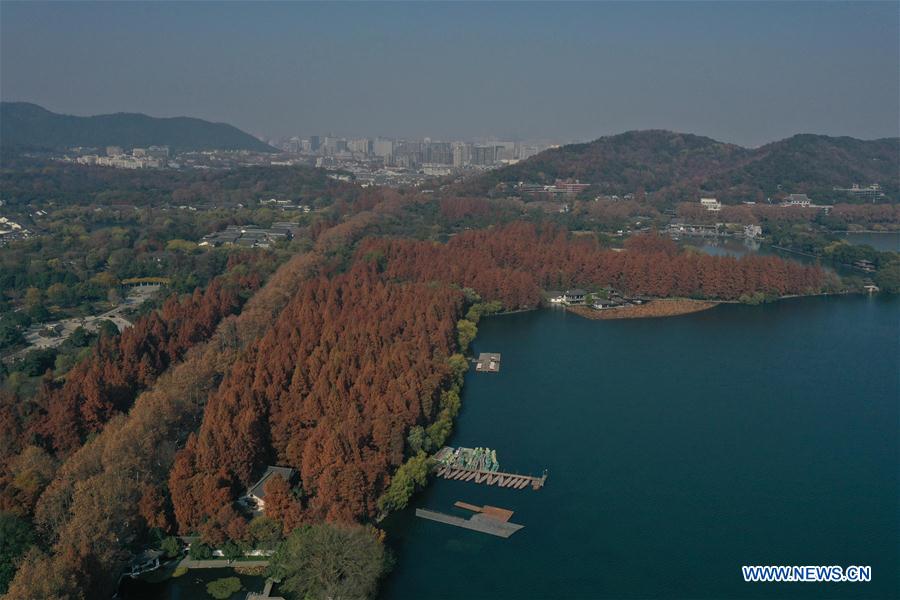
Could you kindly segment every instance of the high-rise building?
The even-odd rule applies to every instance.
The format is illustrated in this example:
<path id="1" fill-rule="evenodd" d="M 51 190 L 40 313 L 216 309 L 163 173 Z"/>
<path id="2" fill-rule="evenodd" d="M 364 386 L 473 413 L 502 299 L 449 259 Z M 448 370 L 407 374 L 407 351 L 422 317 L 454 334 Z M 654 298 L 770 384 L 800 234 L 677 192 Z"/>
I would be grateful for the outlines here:
<path id="1" fill-rule="evenodd" d="M 424 151 L 425 143 L 416 141 L 404 141 L 395 141 L 393 148 L 392 163 L 398 166 L 402 166 L 408 168 L 414 168 L 424 162 Z"/>
<path id="2" fill-rule="evenodd" d="M 471 164 L 482 166 L 489 166 L 494 164 L 497 162 L 499 153 L 502 149 L 502 147 L 493 145 L 480 145 L 472 147 Z"/>
<path id="3" fill-rule="evenodd" d="M 348 149 L 352 152 L 362 154 L 367 156 L 372 153 L 372 143 L 370 139 L 366 138 L 360 138 L 356 139 L 348 140 Z"/>
<path id="4" fill-rule="evenodd" d="M 517 146 L 515 158 L 522 160 L 526 159 L 539 153 L 540 149 L 537 145 L 532 145 L 518 144 Z"/>
<path id="5" fill-rule="evenodd" d="M 517 144 L 515 142 L 507 141 L 498 141 L 493 144 L 497 149 L 497 153 L 495 157 L 496 161 L 505 160 L 510 160 L 516 158 L 516 148 Z"/>
<path id="6" fill-rule="evenodd" d="M 450 143 L 442 142 L 426 142 L 424 150 L 424 162 L 432 164 L 453 164 L 453 152 Z"/>
<path id="7" fill-rule="evenodd" d="M 326 155 L 331 156 L 338 154 L 345 153 L 348 151 L 348 144 L 346 139 L 331 136 L 327 136 L 324 140 L 321 146 L 322 153 Z"/>
<path id="8" fill-rule="evenodd" d="M 385 158 L 385 163 L 389 163 L 393 154 L 394 144 L 392 140 L 378 138 L 373 142 L 373 155 Z"/>
<path id="9" fill-rule="evenodd" d="M 318 152 L 321 146 L 321 137 L 316 135 L 317 136 L 310 136 L 309 140 L 310 144 L 310 152 Z"/>
<path id="10" fill-rule="evenodd" d="M 462 167 L 469 164 L 471 160 L 471 153 L 472 145 L 462 143 L 458 143 L 453 146 L 453 153 L 452 164 L 456 167 Z"/>

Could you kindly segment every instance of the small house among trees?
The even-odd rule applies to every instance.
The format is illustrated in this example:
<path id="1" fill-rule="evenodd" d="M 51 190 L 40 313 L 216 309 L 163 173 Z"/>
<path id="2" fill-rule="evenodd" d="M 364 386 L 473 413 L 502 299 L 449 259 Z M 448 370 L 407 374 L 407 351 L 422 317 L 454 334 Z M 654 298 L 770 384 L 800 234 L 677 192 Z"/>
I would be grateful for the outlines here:
<path id="1" fill-rule="evenodd" d="M 265 484 L 275 475 L 281 476 L 290 485 L 295 478 L 297 473 L 295 469 L 288 467 L 268 466 L 261 478 L 253 485 L 249 488 L 244 496 L 239 500 L 244 504 L 255 511 L 261 512 L 265 510 Z"/>
<path id="2" fill-rule="evenodd" d="M 566 291 L 563 297 L 566 304 L 573 305 L 583 304 L 587 293 L 584 289 L 572 289 Z"/>
<path id="3" fill-rule="evenodd" d="M 159 550 L 153 550 L 147 549 L 139 555 L 133 558 L 130 567 L 130 576 L 135 577 L 139 575 L 159 568 L 160 564 L 160 558 L 164 553 Z"/>
<path id="4" fill-rule="evenodd" d="M 592 305 L 594 309 L 599 310 L 603 310 L 620 307 L 623 304 L 620 300 L 612 298 L 595 298 Z"/>

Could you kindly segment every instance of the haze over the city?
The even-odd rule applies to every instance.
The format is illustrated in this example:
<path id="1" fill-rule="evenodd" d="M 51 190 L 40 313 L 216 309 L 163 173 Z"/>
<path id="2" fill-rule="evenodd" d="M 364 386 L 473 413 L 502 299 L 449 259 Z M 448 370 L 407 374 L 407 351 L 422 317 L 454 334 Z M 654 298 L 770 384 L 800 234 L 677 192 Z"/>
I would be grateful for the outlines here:
<path id="1" fill-rule="evenodd" d="M 520 1 L 0 1 L 0 599 L 153 600 L 511 600 L 741 598 L 900 599 L 900 377 L 900 1 Z"/>
<path id="2" fill-rule="evenodd" d="M 4 3 L 2 10 L 2 99 L 34 102 L 58 112 L 81 115 L 127 111 L 162 116 L 186 115 L 228 122 L 262 137 L 317 133 L 422 137 L 582 140 L 632 129 L 661 128 L 692 132 L 751 147 L 800 132 L 875 138 L 897 135 L 900 57 L 897 3 L 506 4 L 214 4 Z"/>

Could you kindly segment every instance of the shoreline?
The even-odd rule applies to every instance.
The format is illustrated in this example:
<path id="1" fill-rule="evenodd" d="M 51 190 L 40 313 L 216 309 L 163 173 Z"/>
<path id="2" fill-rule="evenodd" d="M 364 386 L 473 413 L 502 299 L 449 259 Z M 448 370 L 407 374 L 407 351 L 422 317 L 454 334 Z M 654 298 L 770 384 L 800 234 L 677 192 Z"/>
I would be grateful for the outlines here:
<path id="1" fill-rule="evenodd" d="M 789 253 L 800 255 L 819 260 L 823 258 L 821 255 L 818 255 L 799 250 L 794 249 L 769 243 L 770 244 L 766 244 L 771 248 Z"/>
<path id="2" fill-rule="evenodd" d="M 606 320 L 644 318 L 655 318 L 675 316 L 694 313 L 710 309 L 720 304 L 719 301 L 696 300 L 681 298 L 674 299 L 655 299 L 645 304 L 602 310 L 596 310 L 586 306 L 571 306 L 565 307 L 566 311 L 591 320 Z"/>
<path id="3" fill-rule="evenodd" d="M 893 234 L 900 233 L 900 229 L 873 230 L 865 229 L 867 230 L 848 230 L 832 231 L 832 233 L 843 234 L 848 234 L 846 233 L 855 234 L 861 233 L 872 234 Z"/>
<path id="4" fill-rule="evenodd" d="M 751 307 L 755 304 L 747 304 L 737 300 L 702 300 L 686 298 L 656 298 L 645 304 L 641 305 L 602 310 L 596 310 L 583 305 L 561 307 L 566 311 L 591 320 L 608 320 L 642 318 L 660 318 L 694 313 L 710 309 L 720 305 L 731 304 L 743 304 Z M 848 291 L 823 292 L 812 294 L 791 294 L 769 299 L 763 303 L 767 304 L 797 298 L 861 295 L 866 295 L 865 291 Z"/>
<path id="5" fill-rule="evenodd" d="M 585 305 L 575 306 L 547 305 L 543 304 L 534 307 L 482 315 L 481 319 L 489 317 L 530 312 L 538 310 L 559 307 L 566 311 L 591 320 L 611 320 L 649 318 L 663 318 L 695 313 L 711 309 L 723 304 L 743 304 L 737 300 L 704 300 L 685 298 L 655 298 L 644 304 L 597 311 Z M 862 292 L 826 292 L 814 294 L 801 294 L 781 296 L 772 300 L 772 302 L 786 299 L 821 296 L 837 296 L 859 294 Z M 392 514 L 401 510 L 395 509 L 381 510 L 371 522 L 376 526 L 380 526 L 383 521 Z M 429 469 L 426 483 L 412 492 L 410 499 L 431 485 L 433 481 L 431 468 Z M 443 443 L 452 438 L 456 428 L 457 413 L 452 417 L 451 426 Z M 463 355 L 468 366 L 476 361 L 474 356 L 469 355 L 468 351 Z M 460 407 L 465 385 L 463 380 L 458 389 L 460 400 Z M 428 460 L 432 459 L 436 453 L 428 453 Z"/>
<path id="6" fill-rule="evenodd" d="M 482 315 L 481 318 L 487 318 L 521 313 L 530 312 L 541 309 L 541 304 L 534 307 L 507 311 L 491 313 Z"/>

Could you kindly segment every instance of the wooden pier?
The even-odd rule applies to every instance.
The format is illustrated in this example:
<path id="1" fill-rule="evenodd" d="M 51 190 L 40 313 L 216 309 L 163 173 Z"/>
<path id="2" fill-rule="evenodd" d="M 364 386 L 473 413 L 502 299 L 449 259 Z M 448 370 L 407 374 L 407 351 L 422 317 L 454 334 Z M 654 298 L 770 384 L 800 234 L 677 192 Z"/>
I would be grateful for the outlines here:
<path id="1" fill-rule="evenodd" d="M 523 525 L 502 521 L 482 513 L 477 513 L 468 519 L 425 509 L 416 509 L 415 513 L 417 517 L 443 523 L 500 537 L 507 538 L 524 527 Z"/>
<path id="2" fill-rule="evenodd" d="M 437 476 L 447 479 L 470 482 L 510 489 L 523 489 L 530 486 L 534 490 L 540 489 L 545 483 L 547 476 L 546 472 L 540 477 L 500 472 L 460 468 L 440 465 L 435 472 Z"/>
<path id="3" fill-rule="evenodd" d="M 513 511 L 488 505 L 480 506 L 474 505 L 461 501 L 453 502 L 455 507 L 471 511 L 477 513 L 481 513 L 492 518 L 499 521 L 506 522 L 513 516 Z"/>

